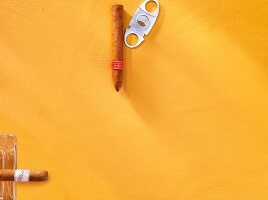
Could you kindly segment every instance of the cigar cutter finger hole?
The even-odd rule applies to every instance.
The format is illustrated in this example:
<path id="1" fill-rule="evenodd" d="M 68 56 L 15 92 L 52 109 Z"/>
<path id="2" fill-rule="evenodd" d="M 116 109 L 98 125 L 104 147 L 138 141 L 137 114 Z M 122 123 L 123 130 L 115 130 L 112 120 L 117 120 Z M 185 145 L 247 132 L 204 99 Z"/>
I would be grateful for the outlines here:
<path id="1" fill-rule="evenodd" d="M 151 0 L 147 2 L 145 7 L 148 12 L 153 13 L 155 10 L 156 12 L 156 10 L 158 6 L 156 2 L 152 0 Z"/>
<path id="2" fill-rule="evenodd" d="M 127 37 L 127 43 L 132 46 L 137 44 L 138 40 L 138 36 L 136 34 L 132 33 L 130 33 Z"/>
<path id="3" fill-rule="evenodd" d="M 159 12 L 160 8 L 160 4 L 159 4 L 158 0 L 145 0 L 139 7 L 136 11 L 129 24 L 129 28 L 127 29 L 126 30 L 124 38 L 125 44 L 130 48 L 134 48 L 138 46 L 144 41 L 144 37 L 147 36 L 152 29 L 158 17 Z M 130 36 L 128 35 L 133 35 L 133 34 L 137 36 L 137 43 L 133 44 L 133 42 L 130 42 L 128 38 Z"/>

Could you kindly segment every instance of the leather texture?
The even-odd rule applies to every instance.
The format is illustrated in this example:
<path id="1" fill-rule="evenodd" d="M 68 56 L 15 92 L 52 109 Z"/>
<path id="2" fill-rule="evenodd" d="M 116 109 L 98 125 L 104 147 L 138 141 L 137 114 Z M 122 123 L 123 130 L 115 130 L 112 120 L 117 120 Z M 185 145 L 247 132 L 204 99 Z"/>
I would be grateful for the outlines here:
<path id="1" fill-rule="evenodd" d="M 152 31 L 141 46 L 135 49 L 125 48 L 125 60 L 124 83 L 120 94 L 116 92 L 112 83 L 111 72 L 111 5 L 116 4 L 123 4 L 126 12 L 125 27 L 129 24 L 130 18 L 142 1 L 132 0 L 26 0 L 20 1 L 2 0 L 0 7 L 0 129 L 2 133 L 16 134 L 18 139 L 18 168 L 41 169 L 49 171 L 49 181 L 45 183 L 18 184 L 18 200 L 67 200 L 71 199 L 112 200 L 261 200 L 268 199 L 268 147 L 268 95 L 267 90 L 268 66 L 268 9 L 267 0 L 160 0 L 161 8 L 159 17 Z"/>

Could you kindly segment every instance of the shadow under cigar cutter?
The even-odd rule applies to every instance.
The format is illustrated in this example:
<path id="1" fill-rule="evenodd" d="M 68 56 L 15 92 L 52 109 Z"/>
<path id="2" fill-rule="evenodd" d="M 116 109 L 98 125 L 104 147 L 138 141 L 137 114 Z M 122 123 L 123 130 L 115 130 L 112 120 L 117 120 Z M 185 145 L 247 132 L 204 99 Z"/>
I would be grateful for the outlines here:
<path id="1" fill-rule="evenodd" d="M 129 28 L 125 30 L 124 40 L 125 44 L 130 48 L 134 48 L 140 45 L 144 40 L 144 36 L 147 36 L 152 29 L 157 19 L 159 13 L 160 7 L 158 0 L 147 0 L 141 4 L 132 18 L 129 24 Z M 130 35 L 133 34 L 137 36 L 138 38 L 138 42 L 134 45 L 132 45 L 128 44 L 127 39 L 129 35 Z M 156 3 L 157 7 L 154 12 L 149 12 L 146 8 L 146 6 L 148 2 L 152 2 Z"/>

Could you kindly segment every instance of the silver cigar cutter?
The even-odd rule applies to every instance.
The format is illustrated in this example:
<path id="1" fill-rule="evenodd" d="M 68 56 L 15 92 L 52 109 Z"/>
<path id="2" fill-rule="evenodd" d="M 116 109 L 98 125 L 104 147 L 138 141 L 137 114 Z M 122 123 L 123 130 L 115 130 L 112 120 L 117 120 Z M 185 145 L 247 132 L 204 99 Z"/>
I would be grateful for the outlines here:
<path id="1" fill-rule="evenodd" d="M 125 44 L 130 48 L 134 48 L 140 45 L 144 40 L 144 36 L 147 36 L 153 27 L 157 19 L 159 13 L 160 7 L 158 0 L 146 0 L 146 1 L 142 3 L 136 11 L 129 24 L 129 28 L 125 30 L 124 40 Z M 135 34 L 138 38 L 138 42 L 134 45 L 133 46 L 129 44 L 128 45 L 127 39 L 130 34 Z M 155 2 L 157 6 L 157 7 L 154 12 L 150 12 L 146 10 L 146 4 L 151 1 L 154 2 Z"/>

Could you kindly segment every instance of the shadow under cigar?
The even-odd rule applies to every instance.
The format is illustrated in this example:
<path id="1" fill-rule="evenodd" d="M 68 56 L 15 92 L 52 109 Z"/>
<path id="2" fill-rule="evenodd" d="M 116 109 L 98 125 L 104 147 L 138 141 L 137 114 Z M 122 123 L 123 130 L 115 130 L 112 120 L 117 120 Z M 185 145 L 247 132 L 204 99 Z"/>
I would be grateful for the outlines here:
<path id="1" fill-rule="evenodd" d="M 127 97 L 129 97 L 131 92 L 129 87 L 131 84 L 131 80 L 132 80 L 131 76 L 132 72 L 132 53 L 130 48 L 128 48 L 124 43 L 123 52 L 124 66 L 123 83 L 122 94 Z M 131 15 L 125 11 L 124 12 L 124 32 L 128 27 L 129 23 L 131 19 Z"/>

